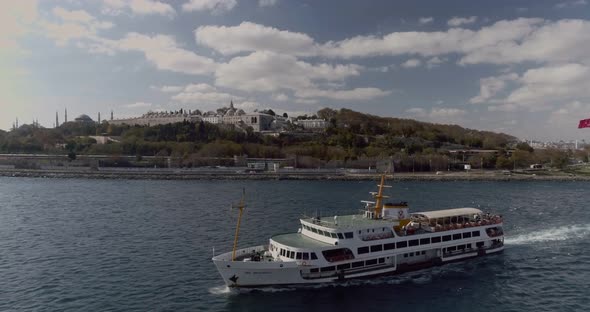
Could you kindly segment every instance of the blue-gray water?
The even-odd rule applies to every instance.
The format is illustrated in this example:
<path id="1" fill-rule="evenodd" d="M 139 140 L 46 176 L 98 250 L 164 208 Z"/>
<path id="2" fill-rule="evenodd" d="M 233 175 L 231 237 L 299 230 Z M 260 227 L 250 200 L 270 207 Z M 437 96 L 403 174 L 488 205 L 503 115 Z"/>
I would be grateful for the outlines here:
<path id="1" fill-rule="evenodd" d="M 280 181 L 118 181 L 0 178 L 0 311 L 302 311 L 363 311 L 376 309 L 406 311 L 587 311 L 590 295 L 590 186 L 584 182 L 402 182 L 394 184 L 393 194 L 409 202 L 414 211 L 473 205 L 505 216 L 506 248 L 502 254 L 396 276 L 327 286 L 246 291 L 227 291 L 210 260 L 213 246 L 218 252 L 230 250 L 237 213 L 229 210 L 230 204 L 239 200 L 242 187 L 246 187 L 248 207 L 243 222 L 240 246 L 263 243 L 273 234 L 297 230 L 299 216 L 304 213 L 343 214 L 357 211 L 359 204 L 375 186 L 375 182 Z"/>

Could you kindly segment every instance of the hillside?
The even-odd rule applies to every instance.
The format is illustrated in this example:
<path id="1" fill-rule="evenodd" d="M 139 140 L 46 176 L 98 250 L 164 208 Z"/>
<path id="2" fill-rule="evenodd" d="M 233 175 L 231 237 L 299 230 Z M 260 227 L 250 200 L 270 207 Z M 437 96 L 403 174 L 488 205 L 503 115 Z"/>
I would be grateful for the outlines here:
<path id="1" fill-rule="evenodd" d="M 0 153 L 13 153 L 83 154 L 126 155 L 136 156 L 138 160 L 143 156 L 171 157 L 177 160 L 175 164 L 179 166 L 193 166 L 207 164 L 210 158 L 230 159 L 235 155 L 246 155 L 257 158 L 272 158 L 295 159 L 298 166 L 314 168 L 321 167 L 338 167 L 365 168 L 376 165 L 381 161 L 394 161 L 396 169 L 412 171 L 427 171 L 449 169 L 460 161 L 473 163 L 474 168 L 503 168 L 521 166 L 534 162 L 559 162 L 550 157 L 561 157 L 559 163 L 568 157 L 534 151 L 526 145 L 518 146 L 516 138 L 506 134 L 468 129 L 455 125 L 445 125 L 420 122 L 415 120 L 375 116 L 346 109 L 334 110 L 328 108 L 320 110 L 315 116 L 300 116 L 299 119 L 312 118 L 321 118 L 330 122 L 324 132 L 307 132 L 294 126 L 291 131 L 274 136 L 265 135 L 227 125 L 215 125 L 203 122 L 170 124 L 151 127 L 143 126 L 114 126 L 104 122 L 100 124 L 82 124 L 70 122 L 54 129 L 25 125 L 9 132 L 0 132 Z M 497 150 L 497 152 L 483 154 L 472 159 L 460 159 L 449 151 L 457 149 L 474 149 Z M 88 136 L 105 135 L 115 140 L 104 144 L 97 144 L 96 140 Z M 516 147 L 517 151 L 511 154 L 505 151 Z"/>

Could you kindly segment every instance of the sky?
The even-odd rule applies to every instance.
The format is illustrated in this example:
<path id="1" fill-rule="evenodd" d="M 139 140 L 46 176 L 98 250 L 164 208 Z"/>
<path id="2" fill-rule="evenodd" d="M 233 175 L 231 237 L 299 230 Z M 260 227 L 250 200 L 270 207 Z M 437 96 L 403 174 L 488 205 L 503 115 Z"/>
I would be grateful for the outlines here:
<path id="1" fill-rule="evenodd" d="M 523 139 L 548 140 L 590 139 L 590 130 L 576 128 L 580 119 L 590 118 L 590 0 L 527 1 L 509 0 L 486 1 L 418 0 L 407 1 L 305 0 L 38 0 L 0 1 L 0 129 L 9 129 L 17 117 L 21 124 L 38 120 L 44 127 L 54 127 L 56 111 L 62 123 L 67 108 L 69 121 L 83 113 L 95 119 L 100 111 L 103 119 L 113 111 L 115 118 L 138 116 L 148 111 L 174 111 L 180 108 L 207 111 L 226 106 L 233 100 L 235 106 L 250 111 L 270 108 L 279 113 L 287 112 L 290 116 L 316 112 L 322 108 L 347 108 L 376 115 L 406 118 L 508 133 Z"/>

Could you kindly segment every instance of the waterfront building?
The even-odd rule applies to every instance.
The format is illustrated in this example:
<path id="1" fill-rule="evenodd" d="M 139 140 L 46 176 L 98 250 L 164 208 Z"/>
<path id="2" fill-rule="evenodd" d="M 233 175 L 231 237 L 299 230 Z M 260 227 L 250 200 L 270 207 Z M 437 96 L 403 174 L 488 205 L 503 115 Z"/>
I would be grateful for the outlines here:
<path id="1" fill-rule="evenodd" d="M 132 125 L 151 126 L 188 121 L 197 123 L 202 121 L 218 125 L 233 125 L 245 129 L 250 127 L 256 132 L 274 130 L 278 124 L 284 124 L 283 121 L 276 122 L 278 117 L 259 112 L 247 113 L 244 110 L 235 108 L 232 100 L 229 107 L 219 108 L 217 112 L 211 111 L 203 113 L 197 110 L 187 112 L 183 111 L 171 113 L 165 112 L 148 112 L 140 117 L 136 117 L 123 119 L 117 119 L 109 121 L 110 124 L 119 125 Z"/>
<path id="2" fill-rule="evenodd" d="M 297 119 L 296 124 L 302 126 L 304 129 L 309 130 L 323 130 L 327 128 L 328 124 L 327 120 L 321 119 L 301 119 L 303 120 L 298 120 Z"/>
<path id="3" fill-rule="evenodd" d="M 133 125 L 148 126 L 152 126 L 175 123 L 182 122 L 194 122 L 196 123 L 201 121 L 202 117 L 192 112 L 190 114 L 182 111 L 178 112 L 149 112 L 139 117 L 135 117 L 122 119 L 114 119 L 109 121 L 110 124 L 117 125 Z"/>

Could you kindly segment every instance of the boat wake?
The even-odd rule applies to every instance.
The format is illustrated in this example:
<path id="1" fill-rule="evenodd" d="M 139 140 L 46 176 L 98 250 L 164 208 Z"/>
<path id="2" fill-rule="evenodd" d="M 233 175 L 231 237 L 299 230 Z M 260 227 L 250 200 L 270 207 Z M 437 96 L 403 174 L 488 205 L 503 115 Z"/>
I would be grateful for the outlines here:
<path id="1" fill-rule="evenodd" d="M 505 239 L 505 244 L 512 245 L 522 245 L 543 242 L 560 241 L 585 238 L 590 235 L 590 223 L 585 225 L 577 225 L 565 226 L 552 229 L 548 229 L 514 236 L 507 236 Z"/>
<path id="2" fill-rule="evenodd" d="M 209 293 L 213 294 L 214 295 L 222 295 L 231 293 L 231 289 L 228 286 L 224 285 L 219 285 L 221 286 L 217 286 L 209 288 Z"/>

